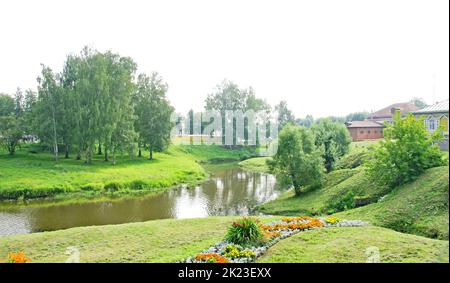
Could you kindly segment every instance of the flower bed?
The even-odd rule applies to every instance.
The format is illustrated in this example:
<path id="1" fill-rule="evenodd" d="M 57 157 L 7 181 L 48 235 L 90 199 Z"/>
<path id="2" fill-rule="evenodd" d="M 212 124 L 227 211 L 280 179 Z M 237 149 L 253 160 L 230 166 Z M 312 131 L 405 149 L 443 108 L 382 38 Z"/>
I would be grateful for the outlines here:
<path id="1" fill-rule="evenodd" d="M 267 249 L 282 239 L 289 237 L 302 231 L 327 227 L 349 227 L 364 226 L 368 224 L 360 220 L 342 220 L 335 217 L 319 218 L 307 217 L 296 217 L 282 218 L 281 221 L 274 221 L 260 226 L 264 233 L 265 240 L 261 245 L 245 247 L 224 240 L 198 254 L 194 257 L 190 257 L 182 261 L 184 263 L 204 263 L 208 262 L 227 263 L 242 263 L 253 262 L 267 251 Z"/>

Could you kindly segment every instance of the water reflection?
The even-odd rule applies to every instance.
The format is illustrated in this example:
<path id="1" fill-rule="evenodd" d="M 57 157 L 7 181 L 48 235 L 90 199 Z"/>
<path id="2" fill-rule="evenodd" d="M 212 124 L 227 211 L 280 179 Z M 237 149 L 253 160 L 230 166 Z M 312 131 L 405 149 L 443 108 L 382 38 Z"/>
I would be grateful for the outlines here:
<path id="1" fill-rule="evenodd" d="M 114 224 L 145 221 L 154 219 L 175 218 L 187 218 L 204 217 L 214 215 L 248 215 L 256 205 L 275 198 L 279 193 L 276 184 L 276 179 L 273 175 L 267 174 L 245 172 L 236 168 L 216 172 L 209 180 L 194 188 L 181 187 L 157 195 L 113 201 L 95 202 L 88 202 L 76 204 L 44 206 L 36 206 L 0 211 L 0 235 L 6 235 L 63 229 L 74 227 L 94 225 Z"/>

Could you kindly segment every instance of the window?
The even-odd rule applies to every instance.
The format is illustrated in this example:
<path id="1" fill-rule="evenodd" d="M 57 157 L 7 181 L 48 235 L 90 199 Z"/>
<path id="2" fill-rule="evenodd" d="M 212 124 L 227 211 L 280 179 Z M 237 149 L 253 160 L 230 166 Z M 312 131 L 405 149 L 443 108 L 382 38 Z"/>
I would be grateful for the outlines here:
<path id="1" fill-rule="evenodd" d="M 361 129 L 360 134 L 363 134 L 365 132 L 362 130 Z"/>
<path id="2" fill-rule="evenodd" d="M 428 117 L 425 121 L 426 129 L 431 132 L 435 131 L 438 127 L 438 122 L 435 118 L 430 116 L 431 117 Z"/>
<path id="3" fill-rule="evenodd" d="M 368 130 L 368 134 L 372 133 L 370 132 L 372 131 Z"/>

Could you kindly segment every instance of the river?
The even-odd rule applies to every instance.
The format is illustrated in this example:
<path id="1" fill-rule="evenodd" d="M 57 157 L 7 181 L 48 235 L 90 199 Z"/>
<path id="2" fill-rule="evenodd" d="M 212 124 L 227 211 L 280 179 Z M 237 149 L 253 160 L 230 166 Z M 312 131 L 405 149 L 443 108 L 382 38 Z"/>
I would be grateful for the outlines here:
<path id="1" fill-rule="evenodd" d="M 208 180 L 195 187 L 189 188 L 183 186 L 154 195 L 101 201 L 86 201 L 77 203 L 63 204 L 45 202 L 40 205 L 34 205 L 16 207 L 8 206 L 0 209 L 0 236 L 58 230 L 76 227 L 96 225 L 117 224 L 169 218 L 192 218 L 219 215 L 250 215 L 255 206 L 276 198 L 280 192 L 274 175 L 262 173 L 247 172 L 235 167 L 215 171 Z"/>

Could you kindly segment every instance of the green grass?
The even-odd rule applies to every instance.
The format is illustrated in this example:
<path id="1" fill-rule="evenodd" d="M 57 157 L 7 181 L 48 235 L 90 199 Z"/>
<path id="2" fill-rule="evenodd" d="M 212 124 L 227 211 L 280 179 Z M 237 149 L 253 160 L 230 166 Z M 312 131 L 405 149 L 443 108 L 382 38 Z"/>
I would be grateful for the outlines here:
<path id="1" fill-rule="evenodd" d="M 382 201 L 355 209 L 346 211 L 336 214 L 339 217 L 349 219 L 361 219 L 366 220 L 375 225 L 390 228 L 398 231 L 442 239 L 448 239 L 449 235 L 449 166 L 444 166 L 435 168 L 429 169 L 414 182 L 404 185 L 395 189 L 387 196 Z"/>
<path id="2" fill-rule="evenodd" d="M 155 220 L 146 222 L 112 225 L 70 228 L 66 230 L 0 237 L 0 262 L 6 260 L 8 252 L 24 251 L 34 262 L 63 262 L 68 257 L 65 253 L 67 247 L 74 246 L 80 251 L 80 262 L 175 262 L 197 254 L 224 239 L 227 227 L 238 217 L 209 217 L 196 219 L 179 219 Z M 381 261 L 386 262 L 448 262 L 448 241 L 434 240 L 417 236 L 399 233 L 388 229 L 377 227 L 343 227 L 339 228 L 324 228 L 302 232 L 281 241 L 269 249 L 268 253 L 259 260 L 263 262 L 365 262 L 364 250 L 370 246 L 377 246 L 381 252 Z M 260 217 L 263 223 L 270 222 L 281 217 Z"/>
<path id="3" fill-rule="evenodd" d="M 177 219 L 157 220 L 139 223 L 71 228 L 66 230 L 0 237 L 0 261 L 5 260 L 8 252 L 21 250 L 35 262 L 63 262 L 67 257 L 65 251 L 67 247 L 73 246 L 79 249 L 81 262 L 175 262 L 194 255 L 224 239 L 227 227 L 237 217 L 210 217 L 197 219 Z M 265 223 L 277 218 L 261 218 Z"/>
<path id="4" fill-rule="evenodd" d="M 387 262 L 405 263 L 414 262 L 449 262 L 449 246 L 448 241 L 435 240 L 413 235 L 399 233 L 388 229 L 377 227 L 337 227 L 335 228 L 326 228 L 302 232 L 280 242 L 268 250 L 268 252 L 257 261 L 262 262 L 286 262 L 303 263 L 307 262 L 320 263 L 366 262 L 367 258 L 365 252 L 368 247 L 377 247 L 380 252 L 380 262 Z"/>
<path id="5" fill-rule="evenodd" d="M 192 156 L 197 160 L 201 162 L 207 162 L 212 163 L 225 162 L 245 160 L 246 159 L 257 156 L 257 150 L 253 147 L 244 147 L 233 149 L 228 149 L 218 145 L 177 145 L 177 147 L 186 153 Z"/>
<path id="6" fill-rule="evenodd" d="M 104 162 L 101 156 L 97 156 L 91 165 L 87 165 L 82 161 L 78 161 L 73 158 L 69 159 L 61 158 L 58 162 L 54 161 L 52 155 L 48 153 L 33 154 L 24 149 L 11 156 L 4 154 L 0 154 L 0 199 L 27 199 L 59 195 L 76 194 L 86 196 L 94 196 L 106 194 L 126 194 L 143 191 L 150 192 L 165 189 L 181 183 L 195 183 L 208 177 L 204 169 L 196 162 L 195 158 L 174 147 L 170 147 L 166 153 L 154 153 L 154 161 L 143 157 L 130 160 L 128 156 L 118 157 L 117 165 L 112 166 L 110 162 Z"/>
<path id="7" fill-rule="evenodd" d="M 258 172 L 267 173 L 271 172 L 266 162 L 272 158 L 270 157 L 259 157 L 255 158 L 252 158 L 239 162 L 239 166 L 245 170 L 248 171 L 253 172 Z"/>
<path id="8" fill-rule="evenodd" d="M 376 197 L 384 194 L 385 189 L 377 186 L 370 182 L 364 171 L 360 168 L 354 169 L 346 169 L 333 171 L 326 175 L 324 184 L 322 188 L 304 193 L 300 196 L 295 196 L 293 190 L 288 191 L 275 200 L 264 204 L 258 207 L 260 211 L 267 214 L 288 215 L 304 214 L 313 215 L 317 215 L 334 212 L 332 207 L 334 203 L 346 197 L 346 193 L 350 191 L 356 196 L 376 199 Z"/>

